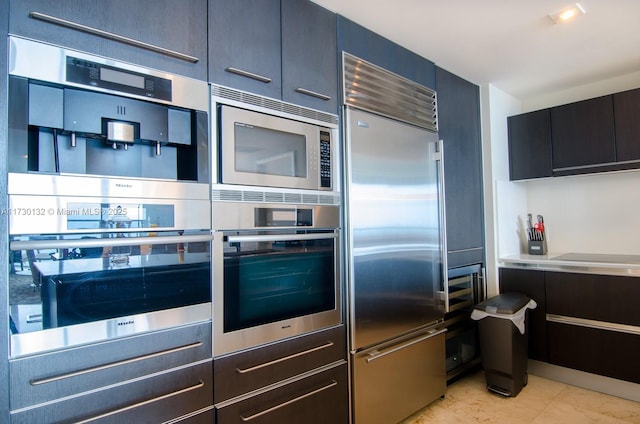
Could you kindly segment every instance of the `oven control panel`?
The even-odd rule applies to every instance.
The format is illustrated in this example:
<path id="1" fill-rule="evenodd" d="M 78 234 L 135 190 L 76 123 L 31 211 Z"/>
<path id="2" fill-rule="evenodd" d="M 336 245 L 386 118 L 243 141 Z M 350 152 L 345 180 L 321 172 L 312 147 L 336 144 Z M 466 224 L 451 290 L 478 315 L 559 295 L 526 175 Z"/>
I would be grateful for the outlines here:
<path id="1" fill-rule="evenodd" d="M 330 133 L 327 131 L 320 131 L 320 186 L 323 188 L 331 188 L 332 185 L 331 180 L 331 150 Z"/>

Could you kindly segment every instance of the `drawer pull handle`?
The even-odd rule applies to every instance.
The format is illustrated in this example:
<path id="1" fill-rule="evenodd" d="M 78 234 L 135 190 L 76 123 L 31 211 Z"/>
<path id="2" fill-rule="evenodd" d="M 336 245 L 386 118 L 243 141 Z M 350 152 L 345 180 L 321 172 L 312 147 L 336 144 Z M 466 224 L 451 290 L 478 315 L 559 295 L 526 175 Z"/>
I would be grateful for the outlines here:
<path id="1" fill-rule="evenodd" d="M 191 344 L 156 352 L 127 359 L 84 369 L 55 376 L 39 379 L 30 380 L 31 386 L 36 386 L 61 380 L 107 369 L 136 362 L 173 353 L 195 348 L 202 346 L 203 342 L 196 342 Z"/>
<path id="2" fill-rule="evenodd" d="M 284 357 L 264 363 L 248 368 L 241 369 L 236 367 L 236 372 L 240 374 L 244 374 L 258 370 L 282 362 L 298 357 L 314 352 L 331 347 L 335 344 L 330 341 L 322 345 L 309 349 Z"/>
<path id="3" fill-rule="evenodd" d="M 326 101 L 330 100 L 331 98 L 330 96 L 310 90 L 300 87 L 299 87 L 295 89 L 296 92 L 313 97 Z"/>
<path id="4" fill-rule="evenodd" d="M 242 422 L 247 422 L 259 417 L 270 413 L 304 399 L 315 395 L 321 392 L 331 388 L 339 384 L 333 379 L 332 382 L 324 386 L 302 395 L 277 405 L 247 417 L 241 416 Z"/>
<path id="5" fill-rule="evenodd" d="M 367 363 L 374 361 L 388 355 L 404 349 L 421 342 L 426 340 L 440 335 L 448 331 L 446 328 L 437 331 L 428 333 L 422 336 L 415 339 L 410 340 L 407 342 L 384 351 L 373 351 L 366 360 Z"/>
<path id="6" fill-rule="evenodd" d="M 636 335 L 640 335 L 640 326 L 629 325 L 616 323 L 593 320 L 573 317 L 564 316 L 552 314 L 546 314 L 546 321 L 569 325 L 580 326 L 590 328 L 624 333 Z"/>
<path id="7" fill-rule="evenodd" d="M 111 411 L 80 421 L 74 422 L 77 424 L 82 424 L 87 423 L 105 418 L 111 416 L 133 409 L 182 394 L 198 389 L 204 386 L 204 382 L 200 379 L 196 384 L 185 388 L 177 390 L 173 392 L 140 402 L 121 408 Z"/>
<path id="8" fill-rule="evenodd" d="M 138 40 L 96 28 L 75 22 L 42 13 L 33 11 L 28 14 L 32 18 L 59 25 L 65 27 L 95 35 L 108 39 L 141 48 L 168 56 L 194 63 L 198 62 L 200 58 L 189 55 Z"/>
<path id="9" fill-rule="evenodd" d="M 271 83 L 272 79 L 261 75 L 233 67 L 227 67 L 224 71 L 231 73 L 252 79 L 265 83 Z"/>

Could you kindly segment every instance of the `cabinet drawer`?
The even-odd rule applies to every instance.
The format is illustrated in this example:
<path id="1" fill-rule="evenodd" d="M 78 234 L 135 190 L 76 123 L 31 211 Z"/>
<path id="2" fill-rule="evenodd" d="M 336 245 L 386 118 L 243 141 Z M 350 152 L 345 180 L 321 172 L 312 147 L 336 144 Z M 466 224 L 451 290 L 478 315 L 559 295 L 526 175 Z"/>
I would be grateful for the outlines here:
<path id="1" fill-rule="evenodd" d="M 15 410 L 120 382 L 211 358 L 211 322 L 121 339 L 10 361 L 10 410 Z"/>
<path id="2" fill-rule="evenodd" d="M 347 365 L 343 364 L 290 383 L 286 385 L 221 408 L 216 411 L 217 424 L 249 423 L 256 424 L 287 424 L 301 423 L 310 424 L 347 423 L 349 414 L 348 403 L 347 376 Z"/>
<path id="3" fill-rule="evenodd" d="M 214 360 L 215 387 L 214 392 L 214 403 L 218 403 L 280 381 L 345 358 L 346 353 L 344 325 L 330 329 L 270 345 L 264 347 Z"/>
<path id="4" fill-rule="evenodd" d="M 640 335 L 631 334 L 552 322 L 547 322 L 548 337 L 549 363 L 557 365 L 636 383 L 640 383 L 640 367 L 636 364 L 640 354 Z"/>
<path id="5" fill-rule="evenodd" d="M 23 0 L 10 2 L 10 33 L 41 41 L 52 42 L 58 45 L 186 76 L 205 81 L 207 77 L 207 50 L 205 41 L 207 34 L 207 0 L 182 0 L 178 8 L 172 0 L 137 0 L 134 4 L 125 0 L 111 0 L 107 2 L 96 0 L 62 0 L 53 2 L 45 0 Z"/>
<path id="6" fill-rule="evenodd" d="M 69 398 L 42 406 L 11 413 L 11 424 L 23 424 L 50 422 L 69 422 L 124 423 L 153 423 L 171 420 L 210 406 L 212 397 L 212 382 L 211 361 L 191 367 L 173 371 L 121 385 L 111 386 L 103 390 L 97 390 L 81 396 Z"/>
<path id="7" fill-rule="evenodd" d="M 640 298 L 640 279 L 632 277 L 571 273 L 545 272 L 547 307 L 547 313 L 557 315 L 588 319 L 592 320 L 636 326 L 640 326 L 640 314 L 634 300 Z"/>

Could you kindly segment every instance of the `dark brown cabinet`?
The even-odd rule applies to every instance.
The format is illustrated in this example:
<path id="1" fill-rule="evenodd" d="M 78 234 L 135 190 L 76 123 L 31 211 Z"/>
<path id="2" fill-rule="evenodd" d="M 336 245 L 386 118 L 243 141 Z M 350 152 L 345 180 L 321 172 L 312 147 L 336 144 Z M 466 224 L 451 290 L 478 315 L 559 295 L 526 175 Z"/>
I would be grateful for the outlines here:
<path id="1" fill-rule="evenodd" d="M 242 1 L 210 0 L 209 19 L 209 81 L 226 86 L 273 98 L 281 98 L 281 39 L 280 0 L 246 0 Z"/>
<path id="2" fill-rule="evenodd" d="M 640 335 L 636 332 L 628 332 L 625 328 L 640 328 L 640 315 L 635 300 L 640 297 L 640 280 L 633 277 L 553 272 L 546 272 L 546 279 L 549 363 L 637 383 L 640 383 L 640 368 L 634 365 L 640 355 Z"/>
<path id="3" fill-rule="evenodd" d="M 214 359 L 214 399 L 218 424 L 238 423 L 250 420 L 259 423 L 287 423 L 291 422 L 318 423 L 348 422 L 348 406 L 345 326 L 336 327 L 284 341 Z"/>
<path id="4" fill-rule="evenodd" d="M 320 371 L 242 400 L 235 403 L 228 404 L 216 410 L 216 424 L 238 424 L 249 422 L 260 424 L 302 423 L 306 424 L 349 423 L 349 407 L 347 387 L 347 364 L 343 363 Z"/>
<path id="5" fill-rule="evenodd" d="M 509 158 L 510 180 L 516 180 L 622 170 L 640 168 L 640 122 L 637 118 L 637 112 L 640 108 L 640 89 L 636 89 L 508 117 L 509 142 Z"/>
<path id="6" fill-rule="evenodd" d="M 126 0 L 70 0 L 58 1 L 36 0 L 10 1 L 10 33 L 17 35 L 144 66 L 203 80 L 207 78 L 207 49 L 206 45 L 207 23 L 207 0 L 182 0 L 178 8 L 173 0 L 138 0 L 134 3 Z"/>
<path id="7" fill-rule="evenodd" d="M 482 159 L 480 127 L 479 87 L 443 69 L 436 67 L 436 85 L 438 100 L 438 117 L 439 135 L 444 144 L 444 160 L 448 263 L 448 267 L 452 268 L 484 262 L 483 189 Z"/>
<path id="8" fill-rule="evenodd" d="M 336 50 L 336 15 L 314 3 L 307 0 L 246 0 L 241 2 L 228 0 L 211 0 L 209 26 L 209 80 L 213 83 L 314 109 L 336 114 L 338 103 L 338 62 Z"/>
<path id="9" fill-rule="evenodd" d="M 301 105 L 307 107 L 336 114 L 338 110 L 338 69 L 336 27 L 337 23 L 335 14 L 308 0 L 281 0 L 282 46 L 282 97 L 283 101 Z"/>
<path id="10" fill-rule="evenodd" d="M 638 119 L 640 107 L 640 89 L 637 89 L 614 94 L 613 99 L 615 122 L 616 146 L 616 155 L 618 161 L 636 161 L 640 160 L 640 119 Z"/>
<path id="11" fill-rule="evenodd" d="M 509 117 L 508 121 L 509 172 L 510 180 L 519 180 L 546 177 L 552 177 L 551 126 L 551 120 L 549 108 Z"/>
<path id="12" fill-rule="evenodd" d="M 519 269 L 505 268 L 500 268 L 499 273 L 499 287 L 501 293 L 510 292 L 517 292 L 522 293 L 534 300 L 537 304 L 537 308 L 528 310 L 528 338 L 529 358 L 546 362 L 548 361 L 547 344 L 546 300 L 545 285 L 545 272 Z"/>
<path id="13" fill-rule="evenodd" d="M 575 168 L 597 165 L 610 164 L 616 161 L 616 154 L 613 107 L 613 96 L 609 95 L 555 107 L 551 108 L 551 123 L 553 166 L 554 171 L 557 175 L 581 172 Z"/>
<path id="14" fill-rule="evenodd" d="M 529 313 L 529 357 L 556 365 L 636 383 L 640 383 L 640 368 L 635 365 L 640 354 L 640 313 L 635 302 L 640 296 L 640 279 L 633 277 L 567 272 L 543 271 L 512 268 L 500 268 L 500 292 L 518 291 L 526 294 L 538 303 L 538 307 Z"/>

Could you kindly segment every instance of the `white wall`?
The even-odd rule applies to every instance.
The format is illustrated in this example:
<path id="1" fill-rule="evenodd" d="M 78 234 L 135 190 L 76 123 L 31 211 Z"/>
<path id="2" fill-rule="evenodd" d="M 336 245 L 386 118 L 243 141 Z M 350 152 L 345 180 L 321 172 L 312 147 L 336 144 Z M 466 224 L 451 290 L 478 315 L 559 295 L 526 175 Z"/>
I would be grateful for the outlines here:
<path id="1" fill-rule="evenodd" d="M 519 252 L 519 242 L 513 230 L 515 226 L 514 222 L 519 213 L 526 205 L 526 187 L 509 182 L 508 161 L 507 126 L 506 117 L 520 112 L 520 101 L 491 85 L 482 85 L 481 90 L 482 103 L 481 107 L 483 131 L 483 153 L 485 220 L 486 247 L 487 265 L 486 272 L 488 292 L 490 297 L 498 293 L 497 260 L 500 255 Z"/>

